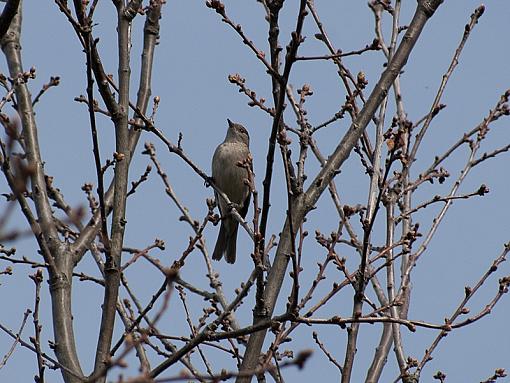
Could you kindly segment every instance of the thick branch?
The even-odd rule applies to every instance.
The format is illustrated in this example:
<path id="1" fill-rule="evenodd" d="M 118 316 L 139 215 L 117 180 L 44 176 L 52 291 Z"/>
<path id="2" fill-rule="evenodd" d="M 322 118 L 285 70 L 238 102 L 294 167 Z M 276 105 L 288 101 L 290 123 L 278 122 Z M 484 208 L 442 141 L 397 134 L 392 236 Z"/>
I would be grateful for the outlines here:
<path id="1" fill-rule="evenodd" d="M 73 264 L 71 256 L 67 253 L 67 249 L 59 238 L 47 192 L 43 164 L 41 158 L 34 112 L 30 93 L 24 81 L 18 81 L 15 87 L 18 105 L 18 112 L 21 120 L 26 159 L 31 169 L 32 198 L 35 204 L 40 231 L 38 238 L 45 261 L 51 266 L 49 270 L 50 278 L 49 282 L 52 302 L 53 323 L 56 347 L 55 352 L 60 363 L 66 367 L 63 372 L 65 382 L 79 381 L 76 376 L 83 376 L 76 350 L 73 331 L 71 305 L 71 288 Z M 10 75 L 14 80 L 23 75 L 20 40 L 22 15 L 21 17 L 21 7 L 13 20 L 7 33 L 2 40 L 2 49 L 7 59 Z M 74 371 L 71 375 L 67 370 Z"/>
<path id="2" fill-rule="evenodd" d="M 125 217 L 129 167 L 130 162 L 128 118 L 129 108 L 130 55 L 130 33 L 131 21 L 125 16 L 124 7 L 120 1 L 117 5 L 118 21 L 118 43 L 119 63 L 118 67 L 119 85 L 119 92 L 118 113 L 111 116 L 115 126 L 116 148 L 116 155 L 117 159 L 115 168 L 114 179 L 113 211 L 110 248 L 106 253 L 105 274 L 105 289 L 100 330 L 95 359 L 94 372 L 98 371 L 106 367 L 109 362 L 111 345 L 114 327 L 117 301 L 120 282 L 121 255 L 126 221 Z M 101 377 L 100 381 L 105 381 L 105 377 Z"/>
<path id="3" fill-rule="evenodd" d="M 0 41 L 8 30 L 10 25 L 18 10 L 20 0 L 8 0 L 0 16 Z"/>

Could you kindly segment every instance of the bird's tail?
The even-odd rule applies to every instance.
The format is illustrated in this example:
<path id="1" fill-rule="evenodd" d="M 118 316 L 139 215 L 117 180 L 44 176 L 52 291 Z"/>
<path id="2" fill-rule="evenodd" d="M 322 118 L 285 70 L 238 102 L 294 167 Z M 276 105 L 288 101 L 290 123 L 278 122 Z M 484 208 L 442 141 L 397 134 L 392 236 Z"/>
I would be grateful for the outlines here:
<path id="1" fill-rule="evenodd" d="M 220 228 L 218 236 L 214 250 L 212 258 L 215 260 L 221 260 L 225 251 L 226 251 L 227 241 L 227 235 L 225 227 L 223 221 L 220 225 Z"/>
<path id="2" fill-rule="evenodd" d="M 227 262 L 231 264 L 235 263 L 236 259 L 236 247 L 237 237 L 238 225 L 236 224 L 234 229 L 227 241 L 226 251 L 225 258 Z"/>
<path id="3" fill-rule="evenodd" d="M 218 236 L 214 250 L 212 258 L 215 260 L 221 260 L 224 253 L 225 255 L 226 262 L 231 264 L 235 263 L 236 257 L 236 243 L 238 226 L 236 224 L 232 233 L 228 233 L 224 222 L 221 222 L 220 228 Z"/>

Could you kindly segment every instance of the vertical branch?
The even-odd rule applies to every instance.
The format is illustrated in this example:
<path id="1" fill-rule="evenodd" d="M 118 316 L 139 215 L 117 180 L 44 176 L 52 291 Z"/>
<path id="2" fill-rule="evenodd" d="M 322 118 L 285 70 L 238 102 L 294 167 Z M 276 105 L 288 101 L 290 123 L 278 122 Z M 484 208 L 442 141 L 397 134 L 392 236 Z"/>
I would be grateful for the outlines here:
<path id="1" fill-rule="evenodd" d="M 15 86 L 15 90 L 18 104 L 18 112 L 21 120 L 26 159 L 31 169 L 32 198 L 35 205 L 40 232 L 34 233 L 41 247 L 43 257 L 48 265 L 50 290 L 52 302 L 53 326 L 56 346 L 55 352 L 60 363 L 64 366 L 62 372 L 65 382 L 79 382 L 78 377 L 83 375 L 76 349 L 73 329 L 71 305 L 72 271 L 74 266 L 73 259 L 59 238 L 47 192 L 43 164 L 40 154 L 36 122 L 29 90 L 23 81 L 18 81 Z M 2 49 L 6 57 L 11 78 L 16 79 L 23 76 L 20 41 L 22 13 L 21 6 L 12 21 L 9 30 L 1 41 Z"/>
<path id="2" fill-rule="evenodd" d="M 44 362 L 41 349 L 41 330 L 42 326 L 39 321 L 40 294 L 41 286 L 43 279 L 42 269 L 38 269 L 35 274 L 29 277 L 34 281 L 35 285 L 35 300 L 33 316 L 34 330 L 35 333 L 34 344 L 36 351 L 38 370 L 38 376 L 34 380 L 39 383 L 44 383 L 44 373 L 45 369 Z"/>
<path id="3" fill-rule="evenodd" d="M 372 173 L 369 195 L 369 200 L 367 209 L 369 216 L 373 215 L 374 205 L 376 201 L 376 194 L 372 192 L 379 187 L 384 187 L 384 185 L 380 185 L 380 171 L 382 150 L 382 146 L 384 142 L 383 131 L 388 98 L 386 97 L 381 106 L 379 113 L 378 123 L 376 127 L 376 137 L 375 148 L 373 158 L 373 175 Z M 371 365 L 367 373 L 367 382 L 377 382 L 384 366 L 391 344 L 391 324 L 384 324 L 378 348 Z M 390 229 L 390 223 L 387 219 L 387 245 L 392 243 L 390 239 L 392 231 Z M 360 325 L 355 323 L 350 328 Z"/>
<path id="4" fill-rule="evenodd" d="M 270 204 L 270 194 L 277 134 L 283 121 L 282 114 L 283 106 L 281 96 L 283 93 L 279 68 L 280 66 L 280 54 L 282 49 L 279 43 L 279 13 L 285 0 L 272 0 L 267 5 L 267 15 L 269 24 L 268 39 L 271 63 L 271 67 L 276 75 L 271 75 L 273 100 L 276 112 L 274 118 L 268 145 L 268 150 L 266 158 L 266 167 L 265 176 L 263 182 L 263 192 L 262 211 L 259 229 L 260 235 L 259 248 L 263 250 L 265 246 L 265 240 Z M 259 267 L 257 275 L 256 303 L 253 318 L 253 323 L 256 323 L 267 318 L 268 312 L 265 305 L 264 294 L 265 283 L 263 269 Z M 257 364 L 258 356 L 253 355 L 253 360 L 247 359 L 245 354 L 240 370 L 253 369 L 247 365 L 253 366 Z M 244 379 L 249 381 L 252 377 Z M 262 258 L 265 263 L 265 255 Z M 249 354 L 249 346 L 246 353 Z M 238 377 L 237 381 L 241 381 Z"/>
<path id="5" fill-rule="evenodd" d="M 270 204 L 270 196 L 272 176 L 277 133 L 280 129 L 280 125 L 283 121 L 281 112 L 282 108 L 280 96 L 282 92 L 281 81 L 279 74 L 281 46 L 279 44 L 279 13 L 285 0 L 272 0 L 267 5 L 267 16 L 269 24 L 268 39 L 271 63 L 271 67 L 276 75 L 271 75 L 273 101 L 275 106 L 275 110 L 280 110 L 279 115 L 275 113 L 268 145 L 268 150 L 266 158 L 266 167 L 265 176 L 263 182 L 263 191 L 262 212 L 260 222 L 260 249 L 264 249 L 265 245 L 265 240 Z M 254 310 L 253 323 L 267 318 L 267 311 L 265 306 L 263 297 L 264 291 L 264 273 L 262 269 L 258 271 L 257 282 L 257 291 L 256 295 L 260 298 L 256 300 L 256 306 Z"/>
<path id="6" fill-rule="evenodd" d="M 128 175 L 130 161 L 128 119 L 129 106 L 130 54 L 131 14 L 127 12 L 122 1 L 115 1 L 118 19 L 118 49 L 119 61 L 118 74 L 119 80 L 118 113 L 111 116 L 115 126 L 116 152 L 116 164 L 114 174 L 113 211 L 110 248 L 110 253 L 106 252 L 105 273 L 105 288 L 99 337 L 96 352 L 94 371 L 99 371 L 106 367 L 109 361 L 109 350 L 111 346 L 115 320 L 116 306 L 120 282 L 121 255 L 126 221 L 125 216 Z M 106 379 L 102 376 L 101 381 Z"/>
<path id="7" fill-rule="evenodd" d="M 407 289 L 401 306 L 398 309 L 395 304 L 396 289 L 395 282 L 395 271 L 393 258 L 388 259 L 387 278 L 388 298 L 390 305 L 390 312 L 392 317 L 397 318 L 407 318 L 407 312 L 409 307 L 411 290 Z M 409 152 L 409 145 L 412 125 L 408 123 L 404 109 L 400 85 L 400 73 L 394 81 L 393 87 L 397 111 L 398 123 L 402 137 L 402 152 L 407 160 Z M 392 323 L 392 328 L 394 348 L 395 355 L 401 372 L 407 368 L 407 364 L 401 339 L 400 326 L 396 323 Z M 396 0 L 393 16 L 392 34 L 390 46 L 390 58 L 395 50 L 400 27 L 399 16 L 400 18 L 401 0 Z M 391 198 L 387 216 L 388 234 L 388 240 L 387 245 L 393 245 L 394 241 L 394 206 L 396 202 Z M 409 261 L 409 255 L 411 248 L 406 241 L 403 246 L 403 254 L 401 260 L 401 275 L 402 275 Z M 408 212 L 411 208 L 412 191 L 408 190 L 403 197 L 402 206 L 403 212 Z M 402 228 L 401 239 L 407 238 L 412 226 L 412 219 L 409 217 L 402 222 Z M 403 170 L 404 176 L 401 180 L 403 190 L 406 190 L 409 183 L 409 173 Z M 404 169 L 411 164 L 405 159 L 401 164 Z M 393 248 L 387 257 L 393 256 Z"/>
<path id="8" fill-rule="evenodd" d="M 93 151 L 98 185 L 97 190 L 99 201 L 101 233 L 101 238 L 107 252 L 110 252 L 110 247 L 107 224 L 107 219 L 105 201 L 104 179 L 100 154 L 98 137 L 95 116 L 93 89 L 94 79 L 93 81 L 92 64 L 92 50 L 91 48 L 93 44 L 90 26 L 86 26 L 84 36 L 87 72 L 87 98 L 90 124 L 93 146 Z"/>
<path id="9" fill-rule="evenodd" d="M 380 175 L 374 171 L 372 178 L 370 187 L 367 217 L 363 221 L 363 229 L 364 233 L 362 247 L 361 260 L 356 279 L 355 286 L 355 290 L 352 317 L 359 318 L 362 314 L 363 304 L 365 297 L 366 277 L 369 255 L 371 251 L 371 235 L 377 214 L 379 210 L 383 194 L 383 187 L 379 187 L 379 183 L 385 186 L 391 166 L 395 150 L 391 150 L 383 177 L 380 181 Z M 349 383 L 351 375 L 357 348 L 357 339 L 360 323 L 354 322 L 348 330 L 348 342 L 346 348 L 344 363 L 344 367 L 342 373 L 342 383 Z M 382 104 L 382 112 L 386 107 L 387 97 L 385 97 Z M 379 145 L 382 145 L 382 134 L 378 135 Z M 377 164 L 381 159 L 374 159 Z M 375 152 L 380 152 L 380 147 Z M 378 133 L 382 133 L 379 128 Z M 373 182 L 377 179 L 377 184 Z"/>
<path id="10" fill-rule="evenodd" d="M 162 0 L 152 1 L 147 13 L 144 29 L 144 39 L 139 87 L 137 97 L 137 105 L 138 109 L 141 113 L 145 113 L 147 108 L 149 98 L 151 94 L 150 84 L 151 84 L 153 62 L 155 50 L 159 34 Z M 113 98 L 109 85 L 109 80 L 104 71 L 95 43 L 91 48 L 92 58 L 92 66 L 100 94 L 111 115 L 116 117 L 118 114 L 119 106 Z M 95 237 L 100 229 L 99 211 L 89 222 L 85 229 L 81 232 L 79 237 L 73 245 L 76 261 L 79 261 L 87 249 L 89 244 Z M 137 126 L 142 125 L 137 117 L 137 124 L 130 128 L 129 133 L 129 156 L 122 160 L 130 162 L 136 148 L 141 132 Z M 106 192 L 105 196 L 106 214 L 110 213 L 112 208 L 114 188 L 113 182 Z"/>
<path id="11" fill-rule="evenodd" d="M 374 368 L 369 371 L 368 379 L 373 382 L 380 377 L 384 364 L 375 359 L 386 360 L 392 341 L 389 336 L 393 335 L 394 349 L 401 373 L 406 367 L 406 363 L 398 324 L 394 323 L 390 325 L 386 325 L 380 340 L 379 346 L 372 365 Z M 382 5 L 372 5 L 375 17 L 375 33 L 384 54 L 389 63 L 396 49 L 400 26 L 399 20 L 401 5 L 401 0 L 396 0 L 392 15 L 392 33 L 389 48 L 386 44 L 383 35 L 381 21 Z M 397 75 L 393 84 L 397 114 L 396 121 L 399 127 L 400 140 L 404 157 L 408 155 L 409 148 L 410 124 L 407 124 L 400 87 L 400 75 Z M 399 311 L 394 304 L 395 294 L 395 272 L 392 249 L 387 256 L 387 283 L 388 299 L 390 303 L 389 310 L 392 317 L 398 318 L 407 316 L 407 310 L 410 297 L 410 289 Z M 394 194 L 391 190 L 387 200 L 386 210 L 387 214 L 387 240 L 386 245 L 391 246 L 394 242 L 394 208 L 397 201 Z M 400 205 L 403 211 L 409 211 L 411 203 L 411 191 L 407 191 L 404 195 Z M 401 263 L 402 273 L 407 264 L 410 250 L 409 245 L 404 242 Z M 405 238 L 411 229 L 411 221 L 409 217 L 402 223 L 402 231 L 401 238 Z M 409 182 L 409 174 L 405 174 L 400 180 L 402 190 L 406 190 Z M 406 167 L 409 162 L 403 161 L 401 166 Z M 386 330 L 391 328 L 391 334 Z"/>
<path id="12" fill-rule="evenodd" d="M 402 105 L 402 100 L 400 96 L 400 86 L 398 76 L 394 86 L 397 105 L 398 117 L 401 128 L 404 135 L 403 140 L 404 144 L 403 151 L 406 160 L 403 164 L 402 169 L 401 187 L 405 192 L 402 198 L 403 199 L 401 212 L 404 218 L 402 222 L 402 238 L 405 238 L 412 229 L 412 221 L 409 212 L 411 209 L 411 201 L 413 190 L 409 188 L 411 166 L 412 166 L 417 153 L 423 138 L 427 131 L 436 112 L 449 79 L 457 66 L 460 55 L 471 32 L 484 12 L 484 6 L 480 5 L 472 14 L 469 22 L 464 29 L 463 35 L 450 64 L 446 72 L 443 76 L 440 86 L 423 125 L 417 134 L 412 146 L 410 142 L 410 129 L 405 127 L 410 125 L 406 123 Z M 409 307 L 410 301 L 411 286 L 409 282 L 410 276 L 409 270 L 411 266 L 409 266 L 411 250 L 410 245 L 404 244 L 401 265 L 401 272 L 402 286 L 399 294 L 402 305 L 397 311 L 393 305 L 392 308 L 400 318 L 406 318 Z M 395 351 L 401 372 L 403 375 L 406 368 L 405 358 L 401 343 L 395 343 Z M 394 337 L 395 342 L 400 339 L 399 326 L 393 323 Z M 400 6 L 400 1 L 397 1 L 395 10 L 394 21 L 398 17 Z M 394 25 L 393 30 L 399 27 Z"/>
<path id="13" fill-rule="evenodd" d="M 390 197 L 387 208 L 387 237 L 386 246 L 391 247 L 386 256 L 387 260 L 386 276 L 387 282 L 387 289 L 390 315 L 394 318 L 400 318 L 399 311 L 396 306 L 397 303 L 395 298 L 396 294 L 395 277 L 395 262 L 393 258 L 394 252 L 393 245 L 395 241 L 395 232 L 394 215 L 395 199 Z M 401 373 L 405 371 L 407 365 L 403 349 L 399 326 L 396 322 L 391 324 L 394 347 L 396 357 Z"/>
<path id="14" fill-rule="evenodd" d="M 261 234 L 264 239 L 270 202 L 269 198 L 273 167 L 274 155 L 277 134 L 282 132 L 284 103 L 286 95 L 285 91 L 293 64 L 294 64 L 298 49 L 303 40 L 302 31 L 304 20 L 307 13 L 305 8 L 307 0 L 301 0 L 296 26 L 287 49 L 285 64 L 282 76 L 278 80 L 278 85 L 274 83 L 273 94 L 275 98 L 275 115 L 273 121 L 267 158 L 265 178 L 263 182 L 264 192 L 261 222 Z M 293 210 L 296 197 L 291 189 L 290 182 L 287 182 L 288 204 L 287 217 L 281 240 L 289 245 L 285 254 L 285 264 L 283 270 L 277 267 L 278 273 L 282 272 L 284 275 L 289 257 L 296 257 L 295 246 L 295 224 L 302 219 L 295 219 Z M 256 367 L 266 332 L 266 330 L 251 334 L 240 371 L 245 372 L 252 370 Z M 265 289 L 264 294 L 264 317 L 272 315 L 281 284 L 270 292 Z M 291 161 L 287 159 L 288 152 L 286 139 L 282 133 L 281 142 L 281 149 L 285 172 L 287 181 L 290 175 L 294 176 Z M 278 33 L 277 14 L 275 24 L 272 25 L 270 15 L 270 29 L 274 28 L 274 32 L 270 32 L 269 42 L 272 47 L 272 54 L 277 55 L 280 51 L 277 39 Z M 278 11 L 284 3 L 275 0 L 269 5 L 270 13 L 272 12 L 271 7 Z M 251 376 L 240 376 L 236 379 L 237 383 L 251 382 Z M 261 319 L 261 315 L 254 315 L 254 325 Z M 272 266 L 268 278 L 275 272 L 275 265 Z M 272 64 L 278 65 L 278 59 L 272 57 Z M 297 301 L 297 279 L 295 289 Z"/>
<path id="15" fill-rule="evenodd" d="M 21 44 L 20 40 L 21 30 L 22 15 L 21 4 L 18 12 L 12 21 L 11 26 L 1 42 L 2 49 L 6 57 L 11 78 L 21 80 L 15 82 L 15 91 L 18 104 L 18 113 L 21 120 L 23 137 L 26 147 L 25 152 L 27 161 L 30 167 L 30 178 L 32 185 L 33 198 L 36 209 L 42 236 L 43 239 L 49 247 L 51 252 L 60 247 L 60 243 L 54 222 L 50 204 L 47 193 L 44 175 L 43 163 L 41 159 L 37 131 L 37 127 L 31 101 L 30 93 L 26 84 L 22 79 L 24 75 L 21 56 Z M 46 262 L 50 263 L 51 254 L 44 254 Z"/>
<path id="16" fill-rule="evenodd" d="M 408 139 L 404 140 L 405 144 L 406 162 L 403 167 L 402 173 L 403 191 L 405 189 L 402 213 L 404 217 L 403 222 L 403 238 L 408 233 L 411 227 L 411 219 L 408 213 L 410 211 L 412 190 L 407 187 L 409 183 L 409 174 L 424 136 L 428 130 L 432 120 L 436 114 L 443 94 L 447 84 L 453 72 L 458 64 L 459 58 L 468 39 L 473 29 L 484 12 L 485 8 L 482 4 L 471 14 L 469 23 L 465 26 L 462 38 L 456 50 L 449 66 L 442 78 L 442 80 L 429 112 L 422 127 L 416 135 L 413 146 L 411 146 Z M 405 253 L 402 259 L 401 268 L 402 280 L 409 267 L 409 255 L 412 249 L 404 248 Z M 410 298 L 409 296 L 410 292 L 406 289 L 404 296 L 404 304 L 401 309 L 401 316 L 406 317 Z M 403 283 L 408 288 L 411 286 L 407 283 Z"/>
<path id="17" fill-rule="evenodd" d="M 270 193 L 276 143 L 276 136 L 279 128 L 281 112 L 279 117 L 275 115 L 269 140 L 268 151 L 266 158 L 266 167 L 265 176 L 263 182 L 263 194 L 262 211 L 260 227 L 260 232 L 263 239 L 262 248 L 264 247 L 264 240 L 266 232 L 270 203 Z M 280 53 L 282 49 L 278 42 L 279 32 L 279 24 L 278 26 L 279 13 L 283 5 L 283 0 L 274 0 L 268 3 L 269 15 L 269 26 L 268 39 L 270 50 L 271 66 L 275 74 L 279 74 L 280 58 Z M 280 99 L 280 78 L 272 75 L 272 91 L 275 110 L 281 109 L 279 101 Z"/>
<path id="18" fill-rule="evenodd" d="M 159 32 L 160 26 L 159 21 L 161 17 L 161 8 L 164 0 L 151 1 L 148 9 L 144 26 L 144 34 L 142 56 L 141 68 L 136 107 L 143 113 L 147 111 L 148 102 L 151 94 L 152 71 L 155 49 L 159 36 Z M 130 159 L 133 154 L 141 133 L 140 129 L 134 128 L 142 123 L 141 119 L 137 118 L 135 125 L 129 129 L 129 147 Z"/>

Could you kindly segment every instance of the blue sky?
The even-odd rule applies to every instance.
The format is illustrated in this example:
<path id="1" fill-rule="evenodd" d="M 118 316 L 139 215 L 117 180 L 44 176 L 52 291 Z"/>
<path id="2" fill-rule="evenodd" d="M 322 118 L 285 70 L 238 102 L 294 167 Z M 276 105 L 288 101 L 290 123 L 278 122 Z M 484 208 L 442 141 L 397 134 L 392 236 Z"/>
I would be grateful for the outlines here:
<path id="1" fill-rule="evenodd" d="M 260 63 L 235 34 L 203 1 L 168 0 L 163 10 L 160 42 L 156 52 L 152 92 L 162 98 L 155 123 L 175 143 L 181 131 L 183 149 L 203 169 L 209 173 L 212 153 L 225 134 L 226 118 L 243 123 L 249 129 L 258 190 L 262 193 L 262 181 L 271 120 L 261 111 L 247 106 L 248 99 L 226 80 L 229 74 L 239 73 L 246 78 L 246 85 L 271 103 L 270 80 Z M 38 77 L 29 84 L 34 95 L 51 76 L 60 75 L 62 84 L 48 92 L 36 107 L 39 136 L 45 167 L 72 206 L 85 206 L 86 201 L 80 188 L 84 182 L 96 182 L 86 107 L 72 100 L 85 92 L 85 59 L 73 30 L 53 2 L 24 1 L 23 54 L 24 68 L 36 67 Z M 461 193 L 473 192 L 484 182 L 491 192 L 483 198 L 455 202 L 413 275 L 413 294 L 409 318 L 440 323 L 453 312 L 464 295 L 464 286 L 476 283 L 509 240 L 508 153 L 475 168 L 461 188 Z M 486 10 L 463 51 L 459 66 L 451 79 L 442 101 L 448 107 L 435 119 L 420 151 L 415 169 L 421 170 L 467 131 L 481 122 L 510 84 L 508 38 L 509 2 L 487 1 Z M 427 25 L 404 70 L 401 81 L 405 107 L 409 119 L 415 121 L 427 113 L 471 13 L 480 3 L 469 0 L 445 2 Z M 423 381 L 430 381 L 438 369 L 448 374 L 447 382 L 479 381 L 491 375 L 496 367 L 510 368 L 509 301 L 505 296 L 489 316 L 468 327 L 453 332 L 444 340 L 423 373 Z M 180 213 L 165 195 L 163 186 L 154 171 L 148 182 L 128 201 L 126 246 L 144 248 L 157 237 L 166 241 L 166 250 L 154 253 L 168 266 L 186 249 L 191 229 L 178 219 Z M 316 1 L 317 10 L 335 46 L 345 51 L 359 49 L 374 40 L 373 16 L 365 1 Z M 306 103 L 310 123 L 314 126 L 332 117 L 346 97 L 332 62 L 296 62 L 289 82 L 297 89 L 308 82 L 315 93 Z M 130 172 L 133 181 L 143 173 L 149 159 L 141 154 L 145 140 L 155 143 L 161 161 L 178 196 L 195 219 L 202 220 L 207 211 L 205 199 L 213 194 L 182 160 L 168 153 L 155 137 L 145 132 Z M 96 341 L 102 291 L 92 284 L 76 281 L 74 310 L 77 341 L 85 372 L 91 372 Z M 33 283 L 25 276 L 34 271 L 24 266 L 14 266 L 15 276 L 0 276 L 0 291 L 7 307 L 0 316 L 0 323 L 16 330 L 25 309 L 33 304 Z M 324 258 L 323 250 L 312 242 L 315 228 L 327 234 L 336 229 L 338 220 L 327 192 L 320 200 L 316 211 L 310 213 L 306 228 L 310 232 L 303 262 L 303 291 L 316 273 L 316 263 Z M 316 352 L 303 371 L 287 370 L 286 381 L 338 381 L 338 373 L 316 347 L 309 328 L 302 328 L 293 335 L 292 351 L 311 347 Z M 239 23 L 258 47 L 267 52 L 267 27 L 261 5 L 254 0 L 225 1 L 228 15 Z M 115 24 L 114 6 L 109 2 L 100 2 L 94 31 L 106 70 L 116 75 Z M 349 157 L 336 181 L 344 204 L 366 204 L 368 183 L 356 155 Z M 227 296 L 233 298 L 235 288 L 251 274 L 249 237 L 239 232 L 239 260 L 234 266 L 215 262 Z M 268 233 L 279 233 L 287 204 L 281 160 L 277 150 Z M 0 373 L 1 381 L 30 381 L 36 372 L 36 361 L 32 353 L 19 347 Z M 380 330 L 378 325 L 362 326 L 352 382 L 362 381 L 374 352 Z M 384 60 L 381 52 L 370 52 L 343 60 L 353 74 L 364 71 L 369 82 L 366 95 L 379 78 Z M 127 271 L 133 289 L 145 303 L 162 281 L 147 264 Z M 426 185 L 415 197 L 418 202 L 448 191 L 466 161 L 467 150 L 461 150 L 444 164 L 452 175 L 445 185 Z M 437 333 L 423 328 L 412 334 L 403 329 L 405 352 L 420 360 Z M 169 311 L 160 326 L 173 335 L 190 332 L 182 316 L 182 305 L 174 294 Z M 325 327 L 316 329 L 330 351 L 342 362 L 347 333 L 336 328 Z M 350 122 L 343 120 L 315 135 L 323 154 L 331 153 Z M 504 263 L 469 306 L 472 314 L 482 309 L 497 291 L 498 279 L 510 272 Z M 138 15 L 133 26 L 132 99 L 136 98 L 136 80 L 139 67 L 143 18 Z M 493 150 L 509 142 L 509 121 L 497 121 L 480 153 Z M 182 277 L 208 288 L 202 260 L 196 250 L 182 271 Z M 322 318 L 333 314 L 348 316 L 352 310 L 352 292 L 345 289 L 329 307 L 317 314 Z M 308 36 L 300 49 L 300 55 L 326 54 L 324 46 L 312 36 L 317 32 L 310 16 L 305 23 L 304 34 Z M 103 159 L 114 151 L 114 136 L 110 119 L 98 116 Z M 297 2 L 288 0 L 282 12 L 281 44 L 287 44 L 297 10 Z M 50 304 L 46 283 L 41 314 L 45 320 L 44 339 L 51 339 Z M 24 239 L 16 244 L 18 254 L 37 259 L 35 241 Z M 251 324 L 252 293 L 238 314 L 242 324 Z M 398 374 L 392 353 L 381 381 L 393 381 Z M 403 1 L 401 24 L 410 22 L 416 1 Z M 437 208 L 416 216 L 425 233 Z M 354 271 L 358 258 L 348 249 L 340 248 L 339 254 L 346 257 L 348 266 Z M 213 247 L 218 227 L 208 226 L 204 234 L 210 251 Z M 234 361 L 212 354 L 218 368 L 234 369 Z M 98 275 L 91 258 L 87 255 L 78 270 Z M 316 297 L 322 296 L 339 275 L 331 271 Z M 189 297 L 194 319 L 201 315 L 202 300 Z M 319 167 L 311 154 L 306 167 L 310 181 Z M 5 354 L 12 341 L 0 332 L 0 354 Z M 284 308 L 288 283 L 282 292 L 276 313 Z M 23 227 L 20 214 L 12 216 L 12 228 Z M 295 127 L 295 118 L 288 110 L 285 121 Z M 60 375 L 47 371 L 50 381 L 59 381 Z M 30 323 L 23 336 L 26 340 L 33 330 Z M 6 73 L 5 61 L 1 59 L 0 72 Z M 395 112 L 392 99 L 388 116 Z M 2 178 L 0 184 L 3 193 L 7 188 Z M 384 233 L 376 233 L 375 238 L 383 238 Z M 168 371 L 176 374 L 181 366 Z"/>

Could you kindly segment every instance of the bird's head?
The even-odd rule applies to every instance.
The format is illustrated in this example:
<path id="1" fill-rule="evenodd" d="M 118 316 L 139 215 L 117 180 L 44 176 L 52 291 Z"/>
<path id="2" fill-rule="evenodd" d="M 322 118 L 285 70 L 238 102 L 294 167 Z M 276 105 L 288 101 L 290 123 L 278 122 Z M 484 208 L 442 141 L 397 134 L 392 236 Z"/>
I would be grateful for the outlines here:
<path id="1" fill-rule="evenodd" d="M 227 118 L 228 126 L 228 130 L 227 132 L 226 141 L 232 141 L 245 143 L 248 147 L 249 145 L 249 136 L 248 132 L 241 124 L 235 123 L 228 119 Z"/>

